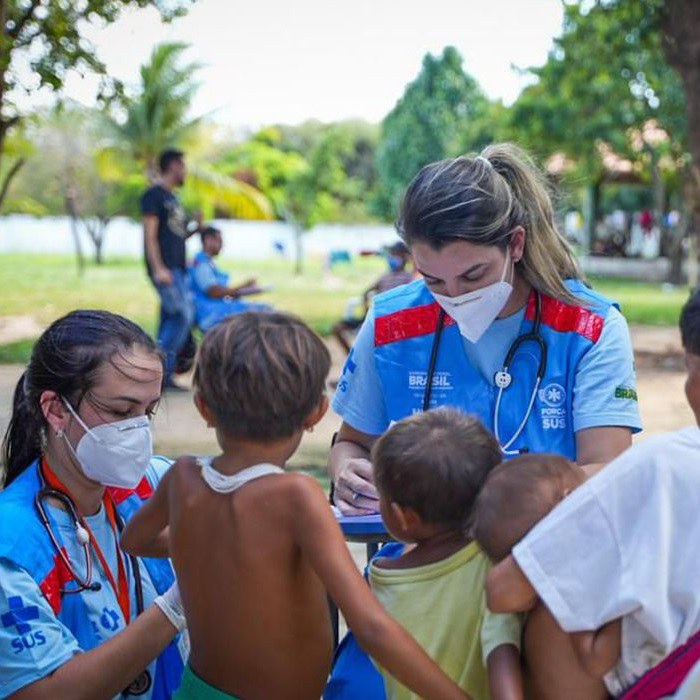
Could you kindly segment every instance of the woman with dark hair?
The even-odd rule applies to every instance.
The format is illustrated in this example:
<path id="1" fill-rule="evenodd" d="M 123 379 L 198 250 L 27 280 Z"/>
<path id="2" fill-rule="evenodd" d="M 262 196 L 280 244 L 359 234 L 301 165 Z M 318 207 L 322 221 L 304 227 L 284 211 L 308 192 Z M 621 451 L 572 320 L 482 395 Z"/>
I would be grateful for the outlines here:
<path id="1" fill-rule="evenodd" d="M 344 420 L 330 458 L 335 503 L 345 514 L 361 514 L 378 508 L 368 450 L 393 421 L 437 405 L 449 405 L 477 415 L 497 438 L 505 457 L 526 452 L 553 452 L 567 457 L 592 471 L 615 457 L 631 444 L 631 434 L 641 428 L 636 396 L 633 357 L 626 321 L 614 303 L 587 287 L 573 255 L 555 226 L 551 200 L 543 176 L 524 152 L 510 144 L 489 145 L 479 156 L 445 160 L 424 167 L 407 188 L 398 216 L 398 232 L 410 249 L 421 280 L 379 296 L 358 335 L 332 406 Z"/>
<path id="2" fill-rule="evenodd" d="M 167 560 L 139 560 L 120 551 L 119 536 L 123 525 L 151 493 L 170 463 L 153 455 L 149 420 L 160 399 L 163 376 L 162 360 L 152 340 L 133 322 L 105 311 L 75 311 L 54 322 L 37 341 L 27 368 L 16 386 L 11 419 L 3 442 L 4 489 L 0 495 L 0 695 L 19 698 L 104 698 L 136 696 L 167 699 L 179 685 L 186 643 L 178 633 L 185 627 L 173 570 Z"/>

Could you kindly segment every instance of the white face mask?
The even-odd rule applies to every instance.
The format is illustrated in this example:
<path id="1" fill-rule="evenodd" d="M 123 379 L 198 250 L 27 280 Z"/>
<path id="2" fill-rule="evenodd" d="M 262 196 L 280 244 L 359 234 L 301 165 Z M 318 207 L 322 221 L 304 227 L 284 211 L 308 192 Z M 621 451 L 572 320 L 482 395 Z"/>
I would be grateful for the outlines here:
<path id="1" fill-rule="evenodd" d="M 74 449 L 64 432 L 65 439 L 87 478 L 104 485 L 131 489 L 136 487 L 143 477 L 152 457 L 152 437 L 149 420 L 145 415 L 109 423 L 102 424 L 89 428 L 72 407 L 69 402 L 64 399 L 66 407 L 86 431 Z"/>
<path id="2" fill-rule="evenodd" d="M 445 296 L 433 293 L 433 297 L 449 316 L 453 318 L 458 325 L 461 335 L 471 342 L 475 343 L 479 340 L 505 306 L 513 290 L 513 285 L 505 281 L 506 272 L 509 266 L 510 258 L 509 249 L 507 249 L 503 272 L 499 281 L 485 287 L 454 297 Z"/>

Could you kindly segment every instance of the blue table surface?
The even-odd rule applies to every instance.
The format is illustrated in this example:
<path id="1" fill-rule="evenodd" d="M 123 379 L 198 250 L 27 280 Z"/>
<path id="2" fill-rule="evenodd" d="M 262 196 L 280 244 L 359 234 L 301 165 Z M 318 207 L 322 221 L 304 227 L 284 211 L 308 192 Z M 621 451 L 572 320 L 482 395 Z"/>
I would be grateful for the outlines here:
<path id="1" fill-rule="evenodd" d="M 386 529 L 379 513 L 365 516 L 337 516 L 338 522 L 344 534 L 349 535 L 363 535 L 386 534 Z"/>

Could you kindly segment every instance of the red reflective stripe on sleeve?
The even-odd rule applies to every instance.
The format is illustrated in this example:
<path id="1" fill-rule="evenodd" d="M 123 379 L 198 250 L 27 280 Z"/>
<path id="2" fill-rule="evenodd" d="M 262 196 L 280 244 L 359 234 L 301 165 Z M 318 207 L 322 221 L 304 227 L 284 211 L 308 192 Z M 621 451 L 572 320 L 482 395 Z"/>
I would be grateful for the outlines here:
<path id="1" fill-rule="evenodd" d="M 594 343 L 598 341 L 604 327 L 604 317 L 584 307 L 565 303 L 552 297 L 541 295 L 542 307 L 541 322 L 559 332 L 574 332 L 586 338 Z M 535 296 L 531 295 L 527 305 L 526 318 L 532 322 L 535 318 Z"/>
<path id="2" fill-rule="evenodd" d="M 145 476 L 134 489 L 126 489 L 113 487 L 109 487 L 107 490 L 112 499 L 113 503 L 117 505 L 121 504 L 127 498 L 133 494 L 135 494 L 142 500 L 146 500 L 151 497 L 153 493 L 153 489 Z"/>
<path id="3" fill-rule="evenodd" d="M 64 588 L 73 578 L 67 569 L 60 555 L 58 553 L 54 555 L 54 566 L 41 583 L 40 590 L 49 603 L 53 611 L 56 615 L 61 611 L 61 588 Z M 66 548 L 62 548 L 63 553 L 67 556 Z"/>
<path id="4" fill-rule="evenodd" d="M 426 305 L 404 309 L 375 319 L 375 347 L 377 347 L 399 341 L 432 333 L 436 331 L 440 308 L 438 304 L 434 302 Z M 455 324 L 454 320 L 446 314 L 444 328 Z"/>

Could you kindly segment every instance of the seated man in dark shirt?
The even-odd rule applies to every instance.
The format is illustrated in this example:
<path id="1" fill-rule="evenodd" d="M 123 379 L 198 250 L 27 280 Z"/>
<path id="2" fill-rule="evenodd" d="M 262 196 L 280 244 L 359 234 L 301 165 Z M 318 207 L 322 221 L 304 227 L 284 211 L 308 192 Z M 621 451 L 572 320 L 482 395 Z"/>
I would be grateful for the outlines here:
<path id="1" fill-rule="evenodd" d="M 183 152 L 169 148 L 161 154 L 159 164 L 161 172 L 161 180 L 145 192 L 141 200 L 145 239 L 145 257 L 148 274 L 158 293 L 161 301 L 160 318 L 157 341 L 165 356 L 165 386 L 177 388 L 172 379 L 177 357 L 187 340 L 193 319 L 193 308 L 186 282 L 186 263 L 185 240 L 200 229 L 200 225 L 189 230 L 183 208 L 173 190 L 184 183 L 186 172 Z"/>
<path id="2" fill-rule="evenodd" d="M 229 275 L 216 266 L 214 259 L 221 252 L 223 241 L 220 229 L 208 225 L 201 231 L 202 251 L 197 254 L 189 271 L 189 282 L 193 293 L 195 309 L 195 324 L 201 331 L 205 332 L 228 316 L 245 311 L 260 310 L 270 310 L 270 306 L 241 301 L 241 297 L 259 293 L 263 291 L 257 284 L 256 278 L 251 278 L 235 286 L 229 286 Z"/>

